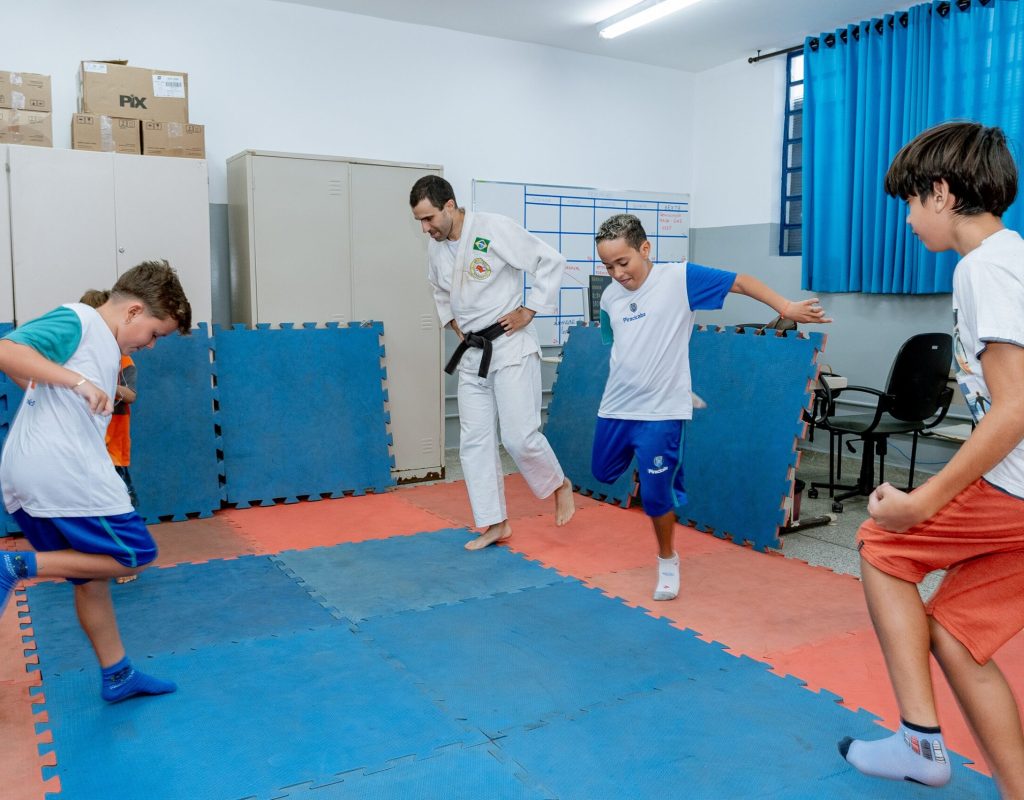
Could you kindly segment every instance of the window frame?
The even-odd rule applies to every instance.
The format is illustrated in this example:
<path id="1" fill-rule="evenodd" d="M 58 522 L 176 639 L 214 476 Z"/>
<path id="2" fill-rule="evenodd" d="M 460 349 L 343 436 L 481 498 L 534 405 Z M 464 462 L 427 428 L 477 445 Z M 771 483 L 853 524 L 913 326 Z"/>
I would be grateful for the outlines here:
<path id="1" fill-rule="evenodd" d="M 802 227 L 802 206 L 799 221 L 788 221 L 790 205 L 796 202 L 802 203 L 802 180 L 800 194 L 788 194 L 789 177 L 795 174 L 802 174 L 802 142 L 803 88 L 804 84 L 802 62 L 799 80 L 793 80 L 794 62 L 798 57 L 803 62 L 804 54 L 802 48 L 787 54 L 785 103 L 783 120 L 780 220 L 778 252 L 780 256 L 802 256 L 802 237 L 798 248 L 787 248 L 787 232 Z M 791 166 L 789 162 L 789 154 L 792 145 L 801 145 L 800 164 Z M 799 108 L 793 109 L 793 91 L 796 86 L 801 87 L 801 99 Z M 792 137 L 793 121 L 796 116 L 800 118 L 800 137 Z"/>

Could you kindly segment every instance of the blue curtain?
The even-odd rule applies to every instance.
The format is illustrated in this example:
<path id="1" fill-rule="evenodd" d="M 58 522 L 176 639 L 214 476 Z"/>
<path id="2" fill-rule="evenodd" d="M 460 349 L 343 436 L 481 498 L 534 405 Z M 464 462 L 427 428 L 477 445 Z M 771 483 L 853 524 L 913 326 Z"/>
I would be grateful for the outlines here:
<path id="1" fill-rule="evenodd" d="M 805 42 L 805 90 L 803 119 L 803 287 L 811 291 L 921 294 L 950 292 L 956 253 L 929 254 L 906 225 L 906 204 L 884 194 L 883 179 L 891 159 L 905 143 L 930 126 L 952 119 L 969 119 L 1004 128 L 1020 168 L 1024 133 L 1024 10 L 1019 0 L 923 3 L 904 12 L 856 24 Z M 1024 231 L 1024 201 L 1018 200 L 1003 217 L 1008 227 Z"/>

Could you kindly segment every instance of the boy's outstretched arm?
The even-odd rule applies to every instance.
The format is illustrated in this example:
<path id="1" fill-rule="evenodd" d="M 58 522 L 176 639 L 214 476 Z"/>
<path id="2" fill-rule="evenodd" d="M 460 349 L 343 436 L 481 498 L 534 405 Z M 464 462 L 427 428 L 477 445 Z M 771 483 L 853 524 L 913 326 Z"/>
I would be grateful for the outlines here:
<path id="1" fill-rule="evenodd" d="M 738 274 L 730 291 L 748 296 L 765 304 L 785 319 L 800 323 L 830 323 L 833 319 L 827 318 L 818 298 L 811 298 L 800 301 L 791 301 L 772 289 L 755 277 L 745 274 Z"/>
<path id="2" fill-rule="evenodd" d="M 29 346 L 6 340 L 0 340 L 0 370 L 6 374 L 22 386 L 31 381 L 69 388 L 85 399 L 92 413 L 110 414 L 113 409 L 112 401 L 105 392 L 78 373 L 48 359 Z"/>

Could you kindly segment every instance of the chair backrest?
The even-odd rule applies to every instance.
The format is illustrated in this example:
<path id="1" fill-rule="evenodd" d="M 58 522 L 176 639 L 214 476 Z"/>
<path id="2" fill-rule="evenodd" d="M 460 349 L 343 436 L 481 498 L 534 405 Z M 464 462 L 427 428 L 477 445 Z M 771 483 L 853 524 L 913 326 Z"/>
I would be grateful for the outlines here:
<path id="1" fill-rule="evenodd" d="M 894 397 L 894 405 L 888 410 L 892 416 L 903 421 L 925 421 L 940 410 L 942 392 L 947 386 L 952 359 L 952 336 L 947 333 L 924 333 L 912 336 L 902 345 L 892 365 L 887 384 L 886 392 Z"/>

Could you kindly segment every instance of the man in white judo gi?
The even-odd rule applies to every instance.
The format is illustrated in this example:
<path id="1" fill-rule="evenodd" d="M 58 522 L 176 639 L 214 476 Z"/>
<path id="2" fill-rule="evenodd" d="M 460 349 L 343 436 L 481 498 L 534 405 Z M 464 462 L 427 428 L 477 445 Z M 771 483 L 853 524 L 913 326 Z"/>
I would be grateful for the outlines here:
<path id="1" fill-rule="evenodd" d="M 428 274 L 441 324 L 454 330 L 461 342 L 445 371 L 459 370 L 458 401 L 461 426 L 460 455 L 475 523 L 483 532 L 465 545 L 472 551 L 509 538 L 512 532 L 506 511 L 503 475 L 495 426 L 496 417 L 500 425 L 502 443 L 537 498 L 555 497 L 556 525 L 565 525 L 575 512 L 572 489 L 541 429 L 541 390 L 540 347 L 531 322 L 536 313 L 552 313 L 556 310 L 565 260 L 561 254 L 503 215 L 467 211 L 457 206 L 452 186 L 440 176 L 428 175 L 417 181 L 410 192 L 410 206 L 423 231 L 434 240 L 428 244 Z M 531 287 L 523 304 L 523 271 L 531 275 Z"/>

